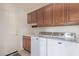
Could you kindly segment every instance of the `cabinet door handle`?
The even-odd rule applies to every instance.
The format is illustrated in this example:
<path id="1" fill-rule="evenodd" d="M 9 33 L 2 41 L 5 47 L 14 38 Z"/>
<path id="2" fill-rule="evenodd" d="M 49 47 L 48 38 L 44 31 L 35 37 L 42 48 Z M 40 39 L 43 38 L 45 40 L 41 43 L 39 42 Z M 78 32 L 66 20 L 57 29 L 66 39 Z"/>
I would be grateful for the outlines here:
<path id="1" fill-rule="evenodd" d="M 57 42 L 58 44 L 62 44 L 62 42 Z"/>

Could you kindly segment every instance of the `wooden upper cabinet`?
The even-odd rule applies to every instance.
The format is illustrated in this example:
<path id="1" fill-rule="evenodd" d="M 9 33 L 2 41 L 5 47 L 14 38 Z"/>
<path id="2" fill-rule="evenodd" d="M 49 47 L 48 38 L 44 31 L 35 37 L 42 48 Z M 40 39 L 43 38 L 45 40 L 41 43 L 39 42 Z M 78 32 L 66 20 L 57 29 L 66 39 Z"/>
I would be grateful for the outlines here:
<path id="1" fill-rule="evenodd" d="M 57 26 L 62 25 L 75 24 L 79 24 L 79 3 L 55 3 L 48 5 L 35 11 L 30 13 L 27 15 L 28 19 L 28 23 L 30 24 L 31 23 L 37 23 L 37 25 L 42 27 L 43 25 L 43 27 L 46 26 Z"/>
<path id="2" fill-rule="evenodd" d="M 44 26 L 44 16 L 43 18 L 44 14 L 44 9 L 42 8 L 40 9 L 38 9 L 37 12 L 37 22 L 38 26 Z"/>
<path id="3" fill-rule="evenodd" d="M 31 13 L 27 14 L 27 23 L 30 24 L 31 24 Z"/>
<path id="4" fill-rule="evenodd" d="M 79 24 L 79 3 L 71 3 L 69 4 L 68 4 L 67 8 L 68 6 L 68 17 L 67 24 Z"/>
<path id="5" fill-rule="evenodd" d="M 44 24 L 45 26 L 49 26 L 53 25 L 53 4 L 51 4 L 45 7 L 44 8 Z"/>
<path id="6" fill-rule="evenodd" d="M 65 11 L 66 13 L 65 8 L 66 10 L 65 5 L 64 3 L 56 3 L 54 4 L 53 5 L 53 13 L 54 25 L 64 25 L 66 22 L 65 23 L 66 17 Z"/>
<path id="7" fill-rule="evenodd" d="M 32 12 L 27 15 L 27 19 L 29 24 L 36 23 L 37 23 L 36 15 L 36 11 L 35 11 L 33 12 Z"/>
<path id="8" fill-rule="evenodd" d="M 36 12 L 37 11 L 35 11 L 31 13 L 32 17 L 31 15 L 32 21 L 32 23 L 37 23 Z"/>

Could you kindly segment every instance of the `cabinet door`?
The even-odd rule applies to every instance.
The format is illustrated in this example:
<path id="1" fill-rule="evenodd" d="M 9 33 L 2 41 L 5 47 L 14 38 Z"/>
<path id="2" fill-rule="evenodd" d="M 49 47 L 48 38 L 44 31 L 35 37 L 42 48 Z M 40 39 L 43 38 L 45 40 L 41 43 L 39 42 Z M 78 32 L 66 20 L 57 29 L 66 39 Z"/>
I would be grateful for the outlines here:
<path id="1" fill-rule="evenodd" d="M 44 24 L 45 26 L 49 26 L 53 25 L 53 4 L 51 4 L 45 7 L 44 8 Z"/>
<path id="2" fill-rule="evenodd" d="M 27 43 L 28 41 L 28 49 L 31 53 L 31 39 L 28 39 Z"/>
<path id="3" fill-rule="evenodd" d="M 31 18 L 31 13 L 27 14 L 27 23 L 30 24 L 31 24 L 32 19 Z"/>
<path id="4" fill-rule="evenodd" d="M 26 38 L 23 38 L 23 48 L 26 49 L 27 49 L 27 43 Z"/>
<path id="5" fill-rule="evenodd" d="M 24 36 L 23 39 L 23 47 L 24 49 L 29 51 L 30 53 L 31 51 L 31 38 L 27 36 Z"/>
<path id="6" fill-rule="evenodd" d="M 31 23 L 36 23 L 37 22 L 36 15 L 36 11 L 35 11 L 31 13 Z"/>
<path id="7" fill-rule="evenodd" d="M 61 3 L 57 3 L 53 4 L 53 13 L 54 25 L 64 25 L 65 23 L 66 16 L 65 13 L 66 12 L 65 9 L 65 4 Z"/>
<path id="8" fill-rule="evenodd" d="M 29 50 L 27 51 L 31 52 L 31 42 L 30 44 L 31 40 L 32 39 L 26 38 L 26 47 L 27 45 L 26 50 Z"/>
<path id="9" fill-rule="evenodd" d="M 28 24 L 37 23 L 36 15 L 36 11 L 32 12 L 27 15 L 27 20 Z"/>
<path id="10" fill-rule="evenodd" d="M 43 18 L 44 10 L 43 8 L 39 9 L 37 11 L 37 22 L 38 26 L 43 26 L 44 24 Z"/>
<path id="11" fill-rule="evenodd" d="M 69 17 L 67 21 L 67 24 L 79 24 L 79 3 L 70 3 L 68 6 L 69 10 L 68 8 L 69 15 L 67 16 Z"/>

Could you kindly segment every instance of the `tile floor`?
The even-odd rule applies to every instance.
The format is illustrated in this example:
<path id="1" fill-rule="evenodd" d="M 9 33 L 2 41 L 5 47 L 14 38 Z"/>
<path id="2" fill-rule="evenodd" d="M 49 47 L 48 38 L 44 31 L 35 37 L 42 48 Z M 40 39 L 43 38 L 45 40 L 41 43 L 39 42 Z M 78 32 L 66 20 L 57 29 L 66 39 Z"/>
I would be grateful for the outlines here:
<path id="1" fill-rule="evenodd" d="M 18 52 L 21 56 L 31 56 L 31 53 L 28 52 L 24 50 L 22 50 Z"/>

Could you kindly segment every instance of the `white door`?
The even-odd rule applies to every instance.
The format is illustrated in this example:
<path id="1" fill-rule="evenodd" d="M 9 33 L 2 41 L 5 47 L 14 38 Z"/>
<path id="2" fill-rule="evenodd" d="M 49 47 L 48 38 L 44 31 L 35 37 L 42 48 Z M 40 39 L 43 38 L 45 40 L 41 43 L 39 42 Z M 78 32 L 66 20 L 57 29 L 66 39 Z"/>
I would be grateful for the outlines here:
<path id="1" fill-rule="evenodd" d="M 5 27 L 6 31 L 5 29 L 5 35 L 4 33 L 5 37 L 5 41 L 4 39 L 5 47 L 5 54 L 9 54 L 18 50 L 18 42 L 16 34 L 16 24 L 14 20 L 12 24 L 12 21 L 8 20 L 10 21 L 5 22 L 8 24 L 4 25 L 7 27 Z M 10 24 L 10 22 L 11 22 L 11 23 Z"/>
<path id="2" fill-rule="evenodd" d="M 9 5 L 5 8 L 8 9 L 8 11 L 6 11 L 4 17 L 5 15 L 4 26 L 4 33 L 3 31 L 4 35 L 4 45 L 5 51 L 5 55 L 8 54 L 12 53 L 13 52 L 18 50 L 18 42 L 16 34 L 16 28 L 19 26 L 16 25 L 17 23 L 15 14 L 13 9 L 12 9 L 12 5 L 11 8 L 10 7 Z M 8 7 L 9 8 L 11 9 L 11 11 L 9 11 Z"/>
<path id="3" fill-rule="evenodd" d="M 0 13 L 1 14 L 3 14 L 1 16 L 3 17 L 0 17 L 1 21 L 0 19 L 0 26 L 1 24 L 0 28 L 2 28 L 1 32 L 0 33 L 2 33 L 2 42 L 0 44 L 3 44 L 1 45 L 0 46 L 1 47 L 0 51 L 3 51 L 1 52 L 3 56 L 4 55 L 5 55 L 13 52 L 18 50 L 18 41 L 16 35 L 16 28 L 19 26 L 16 25 L 17 21 L 15 20 L 18 20 L 17 16 L 15 10 L 16 12 L 16 8 L 11 4 L 6 4 L 2 5 L 2 9 L 1 7 L 2 11 Z M 0 34 L 0 36 L 1 36 L 1 35 Z"/>

